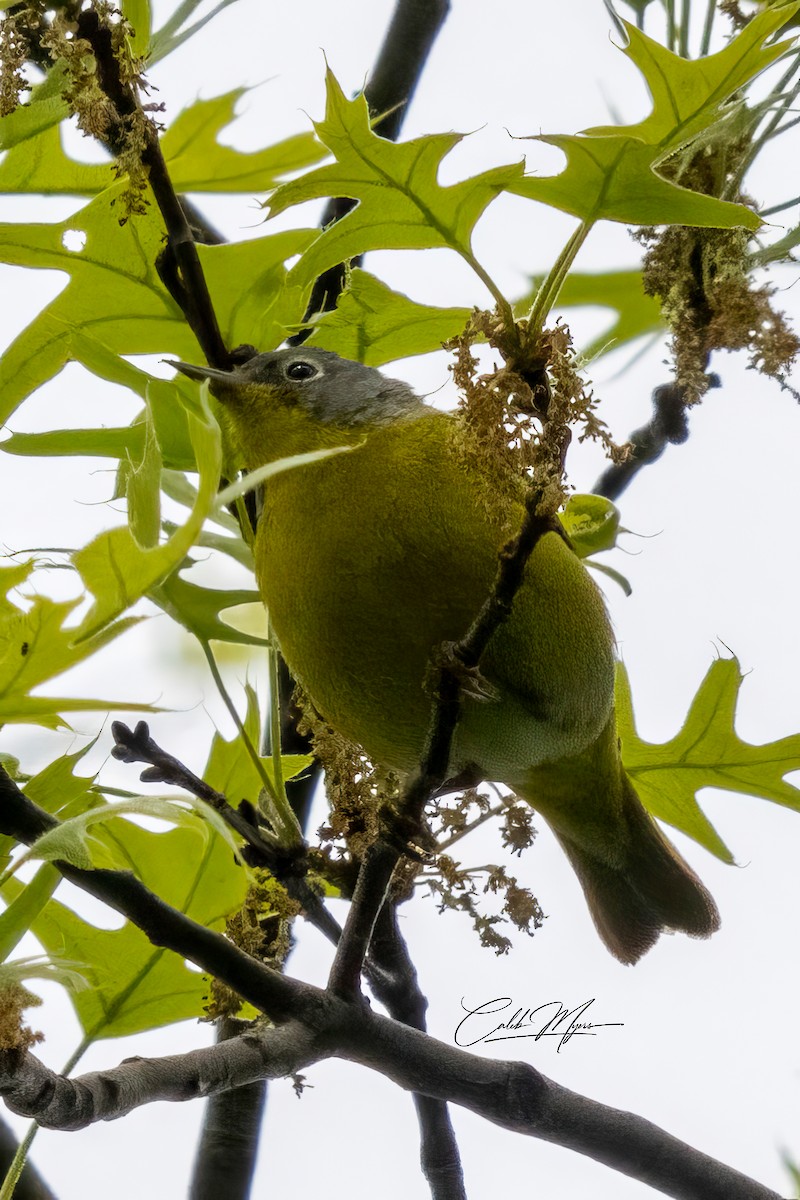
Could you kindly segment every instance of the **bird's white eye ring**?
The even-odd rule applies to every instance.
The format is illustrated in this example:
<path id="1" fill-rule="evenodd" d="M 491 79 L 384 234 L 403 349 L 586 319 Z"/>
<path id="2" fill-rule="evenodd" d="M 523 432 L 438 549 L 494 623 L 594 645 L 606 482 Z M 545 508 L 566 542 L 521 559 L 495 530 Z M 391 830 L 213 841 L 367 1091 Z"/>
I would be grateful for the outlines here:
<path id="1" fill-rule="evenodd" d="M 285 373 L 288 378 L 294 380 L 304 380 L 309 379 L 318 374 L 318 369 L 311 363 L 305 360 L 295 360 L 286 367 Z"/>

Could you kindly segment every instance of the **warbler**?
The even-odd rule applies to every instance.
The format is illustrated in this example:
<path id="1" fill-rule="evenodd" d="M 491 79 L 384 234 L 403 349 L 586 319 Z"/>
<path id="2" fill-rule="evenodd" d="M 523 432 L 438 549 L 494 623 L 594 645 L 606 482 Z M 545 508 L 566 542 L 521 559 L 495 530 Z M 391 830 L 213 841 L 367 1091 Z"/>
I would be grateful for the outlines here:
<path id="1" fill-rule="evenodd" d="M 494 585 L 500 548 L 520 530 L 524 516 L 524 482 L 496 472 L 480 455 L 466 453 L 459 416 L 431 409 L 405 383 L 324 350 L 304 347 L 257 354 L 229 372 L 183 363 L 171 364 L 190 378 L 207 381 L 223 408 L 241 468 L 251 469 L 318 450 L 329 453 L 286 465 L 265 480 L 255 542 L 256 576 L 282 655 L 324 719 L 378 763 L 405 774 L 419 766 L 433 701 L 425 685 L 431 653 L 464 635 Z M 579 878 L 599 935 L 622 963 L 635 963 L 666 928 L 705 938 L 719 928 L 719 914 L 709 893 L 643 807 L 622 765 L 614 712 L 615 641 L 602 596 L 565 536 L 554 527 L 535 544 L 509 616 L 495 631 L 479 664 L 485 695 L 466 694 L 451 747 L 450 776 L 469 773 L 509 786 L 549 823 Z"/>

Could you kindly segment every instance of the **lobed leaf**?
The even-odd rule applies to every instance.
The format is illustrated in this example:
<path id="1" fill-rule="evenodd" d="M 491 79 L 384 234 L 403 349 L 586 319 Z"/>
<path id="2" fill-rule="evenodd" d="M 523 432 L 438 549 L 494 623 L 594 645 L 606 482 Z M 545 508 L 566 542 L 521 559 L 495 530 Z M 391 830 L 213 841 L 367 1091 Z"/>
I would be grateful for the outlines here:
<path id="1" fill-rule="evenodd" d="M 236 102 L 250 90 L 239 88 L 219 96 L 198 101 L 178 114 L 161 138 L 161 148 L 168 165 L 174 187 L 179 191 L 201 193 L 257 193 L 273 188 L 281 177 L 319 161 L 327 153 L 310 132 L 294 135 L 274 145 L 252 152 L 244 152 L 219 142 L 219 134 L 236 119 Z"/>
<path id="2" fill-rule="evenodd" d="M 69 711 L 90 711 L 99 709 L 146 708 L 150 706 L 100 700 L 31 696 L 31 691 L 75 666 L 139 621 L 135 617 L 110 622 L 80 644 L 76 643 L 76 629 L 65 624 L 81 599 L 57 602 L 38 594 L 32 596 L 30 606 L 26 609 L 9 599 L 8 592 L 23 583 L 33 564 L 25 564 L 21 567 L 0 567 L 0 723 L 32 723 L 54 728 L 64 724 L 59 714 Z"/>
<path id="3" fill-rule="evenodd" d="M 712 787 L 765 798 L 800 812 L 800 789 L 784 781 L 787 774 L 800 768 L 800 733 L 756 747 L 739 739 L 734 726 L 737 698 L 743 677 L 736 658 L 714 661 L 700 686 L 679 733 L 667 743 L 657 745 L 643 741 L 636 733 L 628 677 L 623 666 L 618 667 L 616 696 L 618 725 L 624 765 L 646 807 L 656 816 L 690 836 L 723 861 L 733 862 L 732 854 L 701 809 L 695 796 L 702 787 Z"/>
<path id="4" fill-rule="evenodd" d="M 675 54 L 630 23 L 623 21 L 629 44 L 622 50 L 641 73 L 652 98 L 654 110 L 642 122 L 624 127 L 626 134 L 669 153 L 680 148 L 725 115 L 735 100 L 736 94 L 791 47 L 793 39 L 766 44 L 768 40 L 800 6 L 795 3 L 773 5 L 755 15 L 721 51 L 692 60 Z M 584 131 L 589 136 L 606 136 L 620 132 L 615 126 L 598 126 Z"/>
<path id="5" fill-rule="evenodd" d="M 240 631 L 220 619 L 220 613 L 227 609 L 250 603 L 262 604 L 259 593 L 252 590 L 217 589 L 200 586 L 186 581 L 177 573 L 172 573 L 164 582 L 149 590 L 148 596 L 170 616 L 201 641 L 215 640 L 235 644 L 258 646 L 268 646 L 268 639 Z"/>
<path id="6" fill-rule="evenodd" d="M 327 99 L 325 119 L 315 124 L 316 134 L 337 160 L 277 188 L 268 204 L 270 217 L 307 200 L 331 197 L 346 197 L 359 201 L 356 209 L 321 233 L 290 274 L 290 278 L 309 284 L 329 267 L 372 249 L 415 249 L 448 247 L 471 259 L 471 237 L 474 225 L 493 199 L 523 175 L 521 162 L 495 168 L 446 188 L 436 180 L 442 160 L 464 137 L 454 133 L 432 135 L 397 144 L 373 134 L 367 102 L 363 94 L 349 101 L 329 68 L 326 75 Z"/>
<path id="7" fill-rule="evenodd" d="M 653 100 L 653 111 L 644 121 L 628 126 L 598 126 L 577 135 L 542 136 L 537 139 L 560 148 L 568 161 L 560 175 L 543 178 L 528 176 L 508 188 L 520 196 L 550 204 L 589 223 L 604 219 L 635 225 L 680 224 L 694 226 L 759 228 L 762 222 L 750 209 L 684 188 L 658 175 L 658 167 L 672 154 L 715 127 L 724 131 L 724 124 L 741 105 L 740 90 L 786 51 L 791 42 L 765 44 L 800 6 L 796 2 L 760 12 L 721 52 L 695 60 L 686 60 L 666 49 L 629 23 L 622 22 L 630 42 L 625 52 L 642 74 Z"/>
<path id="8" fill-rule="evenodd" d="M 255 804 L 263 786 L 262 781 L 242 738 L 238 735 L 229 741 L 216 731 L 202 777 L 209 785 L 225 795 L 230 803 L 235 806 L 244 798 Z M 263 743 L 259 702 L 255 691 L 249 683 L 246 687 L 246 710 L 243 722 L 244 729 L 253 747 Z M 313 761 L 313 755 L 289 755 L 280 757 L 284 780 L 291 779 L 307 768 Z M 273 773 L 272 760 L 270 755 L 260 757 L 263 766 L 271 778 Z"/>
<path id="9" fill-rule="evenodd" d="M 376 277 L 358 267 L 350 272 L 346 289 L 340 296 L 335 310 L 320 317 L 315 324 L 313 334 L 308 344 L 336 352 L 343 357 L 377 367 L 396 360 L 441 349 L 442 343 L 460 333 L 466 326 L 471 310 L 463 307 L 440 308 L 417 303 L 401 293 L 394 291 Z"/>
<path id="10" fill-rule="evenodd" d="M 263 192 L 273 188 L 281 177 L 317 162 L 326 153 L 311 133 L 300 133 L 260 150 L 245 153 L 219 141 L 220 134 L 236 119 L 235 104 L 250 89 L 240 88 L 210 99 L 199 100 L 178 114 L 160 141 L 173 184 L 177 191 L 201 193 L 240 193 Z M 0 120 L 0 150 L 9 151 L 0 165 L 0 192 L 54 195 L 61 194 L 94 197 L 114 185 L 116 177 L 112 160 L 99 164 L 83 164 L 64 153 L 59 126 L 70 114 L 63 94 L 67 81 L 65 66 L 59 61 L 48 73 L 47 78 L 33 89 L 30 102 Z"/>
<path id="11" fill-rule="evenodd" d="M 536 139 L 562 149 L 568 162 L 565 168 L 558 176 L 540 178 L 529 176 L 508 188 L 515 194 L 545 203 L 577 217 L 590 224 L 603 219 L 633 225 L 677 224 L 704 227 L 759 229 L 763 221 L 752 211 L 743 206 L 696 192 L 661 178 L 655 169 L 663 157 L 651 146 L 624 134 L 602 137 L 579 135 L 541 136 Z"/>

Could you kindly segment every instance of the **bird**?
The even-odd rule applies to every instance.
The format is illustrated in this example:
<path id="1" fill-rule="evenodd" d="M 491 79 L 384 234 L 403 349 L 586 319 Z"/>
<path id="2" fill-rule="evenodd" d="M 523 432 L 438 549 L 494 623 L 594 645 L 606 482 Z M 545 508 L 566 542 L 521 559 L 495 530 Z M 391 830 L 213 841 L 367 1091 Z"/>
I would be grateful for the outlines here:
<path id="1" fill-rule="evenodd" d="M 462 638 L 494 585 L 499 551 L 523 524 L 526 485 L 464 450 L 463 425 L 457 414 L 435 410 L 406 383 L 320 348 L 303 346 L 258 353 L 227 371 L 180 362 L 170 364 L 189 378 L 207 381 L 220 406 L 239 468 L 252 471 L 272 462 L 276 470 L 265 479 L 254 547 L 257 580 L 282 656 L 324 720 L 382 766 L 406 776 L 419 767 L 433 703 L 425 684 L 429 661 L 439 646 Z M 534 546 L 508 617 L 496 628 L 480 661 L 481 689 L 466 689 L 450 751 L 449 776 L 472 774 L 510 788 L 548 822 L 577 876 L 601 940 L 620 963 L 635 964 L 666 930 L 708 938 L 721 923 L 713 898 L 642 804 L 622 763 L 614 710 L 615 639 L 602 595 L 564 533 L 554 526 Z"/>

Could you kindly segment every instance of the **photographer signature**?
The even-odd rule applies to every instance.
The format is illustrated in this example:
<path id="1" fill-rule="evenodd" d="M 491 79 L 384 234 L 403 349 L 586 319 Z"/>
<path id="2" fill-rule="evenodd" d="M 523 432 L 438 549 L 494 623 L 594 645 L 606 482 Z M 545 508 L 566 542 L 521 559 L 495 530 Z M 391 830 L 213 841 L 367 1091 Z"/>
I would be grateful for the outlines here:
<path id="1" fill-rule="evenodd" d="M 556 1000 L 543 1003 L 534 1008 L 517 1007 L 508 1017 L 500 1021 L 495 1020 L 497 1013 L 504 1013 L 513 1008 L 514 1002 L 510 997 L 499 997 L 469 1008 L 462 997 L 461 1005 L 466 1014 L 455 1029 L 454 1043 L 462 1048 L 516 1038 L 532 1038 L 536 1041 L 546 1038 L 558 1038 L 557 1052 L 574 1037 L 596 1036 L 596 1030 L 605 1027 L 622 1027 L 624 1022 L 594 1022 L 583 1019 L 595 999 L 591 998 L 571 1009 Z"/>

